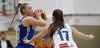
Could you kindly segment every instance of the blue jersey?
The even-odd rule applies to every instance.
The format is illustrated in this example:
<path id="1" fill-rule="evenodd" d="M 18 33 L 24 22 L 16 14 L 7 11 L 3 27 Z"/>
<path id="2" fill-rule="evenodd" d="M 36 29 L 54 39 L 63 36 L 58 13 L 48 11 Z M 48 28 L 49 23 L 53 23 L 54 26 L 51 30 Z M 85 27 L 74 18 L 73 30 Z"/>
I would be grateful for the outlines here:
<path id="1" fill-rule="evenodd" d="M 19 21 L 18 30 L 19 38 L 18 42 L 20 43 L 17 44 L 25 44 L 23 40 L 26 39 L 31 40 L 32 38 L 35 34 L 34 26 L 30 25 L 32 26 L 26 27 L 22 25 L 22 20 L 26 17 L 24 17 Z"/>

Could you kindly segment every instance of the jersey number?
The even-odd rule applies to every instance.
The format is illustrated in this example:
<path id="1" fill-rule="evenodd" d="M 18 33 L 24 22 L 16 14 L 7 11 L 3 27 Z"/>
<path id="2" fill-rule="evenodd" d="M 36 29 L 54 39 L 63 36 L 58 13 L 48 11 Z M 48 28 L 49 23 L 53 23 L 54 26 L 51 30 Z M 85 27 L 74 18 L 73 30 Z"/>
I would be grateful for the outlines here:
<path id="1" fill-rule="evenodd" d="M 59 34 L 61 41 L 64 41 L 64 38 L 63 38 L 62 33 L 63 33 L 66 33 L 66 40 L 69 41 L 69 38 L 68 31 L 62 31 L 62 32 L 61 34 L 61 31 L 60 31 L 56 34 Z"/>

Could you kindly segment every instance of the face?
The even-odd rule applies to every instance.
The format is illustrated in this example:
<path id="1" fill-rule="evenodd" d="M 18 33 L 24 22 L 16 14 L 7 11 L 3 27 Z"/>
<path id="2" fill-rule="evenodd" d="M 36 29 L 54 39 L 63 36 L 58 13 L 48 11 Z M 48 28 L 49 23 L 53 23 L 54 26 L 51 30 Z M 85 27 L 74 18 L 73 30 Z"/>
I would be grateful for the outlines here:
<path id="1" fill-rule="evenodd" d="M 2 34 L 1 37 L 2 40 L 5 40 L 6 37 L 5 34 Z"/>
<path id="2" fill-rule="evenodd" d="M 52 16 L 52 20 L 54 23 L 55 19 L 54 16 Z"/>
<path id="3" fill-rule="evenodd" d="M 24 12 L 25 13 L 29 16 L 33 16 L 33 11 L 31 6 L 30 5 L 26 5 Z"/>

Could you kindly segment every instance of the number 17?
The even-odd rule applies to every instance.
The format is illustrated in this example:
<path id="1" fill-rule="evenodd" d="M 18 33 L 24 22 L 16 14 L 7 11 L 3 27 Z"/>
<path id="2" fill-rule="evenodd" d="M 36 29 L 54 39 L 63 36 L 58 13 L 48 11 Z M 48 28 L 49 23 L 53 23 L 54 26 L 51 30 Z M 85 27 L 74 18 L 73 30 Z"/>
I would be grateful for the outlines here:
<path id="1" fill-rule="evenodd" d="M 60 34 L 59 35 L 61 39 L 61 41 L 64 41 L 64 38 L 63 38 L 62 33 L 63 33 L 66 33 L 66 40 L 69 41 L 69 38 L 68 31 L 62 31 L 62 32 L 61 34 L 61 31 L 60 31 L 56 34 Z"/>

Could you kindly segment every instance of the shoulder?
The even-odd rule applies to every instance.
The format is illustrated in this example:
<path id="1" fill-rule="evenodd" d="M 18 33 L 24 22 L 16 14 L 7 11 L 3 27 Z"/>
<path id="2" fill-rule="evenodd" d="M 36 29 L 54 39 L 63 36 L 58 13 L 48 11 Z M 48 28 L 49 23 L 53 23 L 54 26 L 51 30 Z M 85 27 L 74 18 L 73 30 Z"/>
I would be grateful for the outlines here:
<path id="1" fill-rule="evenodd" d="M 72 31 L 75 31 L 78 30 L 74 27 L 70 26 Z"/>
<path id="2" fill-rule="evenodd" d="M 71 26 L 67 23 L 63 24 L 68 28 L 71 28 Z"/>
<path id="3" fill-rule="evenodd" d="M 33 17 L 26 17 L 22 20 L 28 20 L 35 19 Z"/>
<path id="4" fill-rule="evenodd" d="M 25 17 L 22 21 L 22 25 L 26 27 L 30 26 L 29 22 L 30 24 L 33 19 L 34 22 L 34 18 L 32 17 Z"/>

